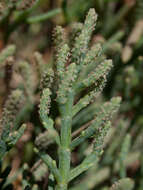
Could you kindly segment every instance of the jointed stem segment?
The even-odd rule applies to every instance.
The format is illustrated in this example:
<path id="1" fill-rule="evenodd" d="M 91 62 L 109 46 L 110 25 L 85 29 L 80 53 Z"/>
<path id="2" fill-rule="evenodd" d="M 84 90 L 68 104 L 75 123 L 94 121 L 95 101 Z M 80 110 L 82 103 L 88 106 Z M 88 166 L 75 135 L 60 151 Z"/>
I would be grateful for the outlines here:
<path id="1" fill-rule="evenodd" d="M 72 118 L 72 109 L 74 97 L 73 93 L 72 92 L 69 96 L 68 100 L 65 105 L 60 105 L 61 121 L 61 144 L 59 148 L 59 171 L 61 176 L 61 180 L 59 185 L 65 184 L 65 189 L 66 189 L 68 182 L 69 175 L 70 171 L 71 153 L 70 145 L 71 143 L 71 136 Z"/>

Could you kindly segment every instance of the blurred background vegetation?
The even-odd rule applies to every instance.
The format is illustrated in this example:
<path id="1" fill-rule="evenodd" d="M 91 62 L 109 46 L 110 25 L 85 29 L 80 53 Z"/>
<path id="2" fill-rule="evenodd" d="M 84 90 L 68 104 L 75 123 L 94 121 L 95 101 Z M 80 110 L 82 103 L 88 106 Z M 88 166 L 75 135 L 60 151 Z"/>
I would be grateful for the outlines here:
<path id="1" fill-rule="evenodd" d="M 6 156 L 1 171 L 7 170 L 7 175 L 10 174 L 4 185 L 1 184 L 0 188 L 12 188 L 11 183 L 14 189 L 19 190 L 24 189 L 25 184 L 31 184 L 33 188 L 46 189 L 48 183 L 47 179 L 48 173 L 43 163 L 37 163 L 38 158 L 33 151 L 34 143 L 35 139 L 39 142 L 38 136 L 43 130 L 38 114 L 38 108 L 40 87 L 40 82 L 39 78 L 40 74 L 39 63 L 41 60 L 45 64 L 51 65 L 53 61 L 53 56 L 52 35 L 55 25 L 62 25 L 66 29 L 69 38 L 72 38 L 71 29 L 76 26 L 80 28 L 80 22 L 83 22 L 90 7 L 95 9 L 98 15 L 98 19 L 94 34 L 91 43 L 101 42 L 103 48 L 103 52 L 107 58 L 112 58 L 114 66 L 107 81 L 102 97 L 98 100 L 97 104 L 104 100 L 108 100 L 112 97 L 118 95 L 122 97 L 121 109 L 113 122 L 113 126 L 106 140 L 105 151 L 98 165 L 76 179 L 71 185 L 71 190 L 76 190 L 80 189 L 85 190 L 89 189 L 108 190 L 108 186 L 111 186 L 116 180 L 126 176 L 132 178 L 135 183 L 135 190 L 143 190 L 143 156 L 142 152 L 143 140 L 143 53 L 143 0 L 34 0 L 29 1 L 23 0 L 16 4 L 14 0 L 0 1 L 0 84 L 0 114 L 7 98 L 11 91 L 17 88 L 23 89 L 26 97 L 26 103 L 23 105 L 22 110 L 17 117 L 15 125 L 19 125 L 25 122 L 27 124 L 27 128 L 24 134 L 16 145 Z M 97 105 L 94 104 L 89 106 L 87 110 L 80 113 L 74 120 L 73 126 L 84 125 L 94 114 L 94 109 Z M 89 142 L 85 142 L 72 154 L 72 164 L 77 165 L 86 153 L 85 150 Z M 47 145 L 47 151 L 54 155 L 54 146 L 49 139 Z M 10 54 L 5 56 L 5 48 L 13 48 Z M 123 144 L 129 142 L 129 147 L 123 151 Z M 41 52 L 43 59 L 41 59 L 40 54 L 34 54 L 35 51 Z M 57 118 L 57 128 L 59 125 L 59 118 Z M 8 165 L 12 166 L 8 173 Z M 124 168 L 125 173 L 123 175 L 122 168 Z M 130 133 L 130 140 L 127 138 Z M 37 185 L 34 184 L 37 180 Z"/>

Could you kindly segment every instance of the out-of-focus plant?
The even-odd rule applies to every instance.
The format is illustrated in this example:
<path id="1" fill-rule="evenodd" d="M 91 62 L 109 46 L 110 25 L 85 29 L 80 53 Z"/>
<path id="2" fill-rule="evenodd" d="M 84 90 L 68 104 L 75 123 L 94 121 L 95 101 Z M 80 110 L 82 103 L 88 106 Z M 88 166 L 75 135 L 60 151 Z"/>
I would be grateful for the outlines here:
<path id="1" fill-rule="evenodd" d="M 30 24 L 44 21 L 60 13 L 61 13 L 61 9 L 59 8 L 49 11 L 46 13 L 41 13 L 37 15 L 32 16 L 32 14 L 36 8 L 40 5 L 40 0 L 22 0 L 18 1 L 12 0 L 6 1 L 8 0 L 2 0 L 4 1 L 0 2 L 0 27 L 2 28 L 4 37 L 3 37 L 6 42 L 10 36 L 10 34 L 16 30 L 17 30 L 18 27 L 24 24 Z"/>

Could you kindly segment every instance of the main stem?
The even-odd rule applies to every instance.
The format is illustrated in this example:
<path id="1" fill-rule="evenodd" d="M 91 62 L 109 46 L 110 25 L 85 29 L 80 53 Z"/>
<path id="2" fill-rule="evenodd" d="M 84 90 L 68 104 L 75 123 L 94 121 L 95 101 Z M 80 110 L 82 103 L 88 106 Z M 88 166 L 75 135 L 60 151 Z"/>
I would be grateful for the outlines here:
<path id="1" fill-rule="evenodd" d="M 68 180 L 70 171 L 71 153 L 70 147 L 71 141 L 71 135 L 72 117 L 72 111 L 73 101 L 74 97 L 73 94 L 70 94 L 66 103 L 67 104 L 60 105 L 61 121 L 61 143 L 59 149 L 59 169 L 61 178 L 57 185 L 56 190 L 67 190 L 68 186 Z"/>

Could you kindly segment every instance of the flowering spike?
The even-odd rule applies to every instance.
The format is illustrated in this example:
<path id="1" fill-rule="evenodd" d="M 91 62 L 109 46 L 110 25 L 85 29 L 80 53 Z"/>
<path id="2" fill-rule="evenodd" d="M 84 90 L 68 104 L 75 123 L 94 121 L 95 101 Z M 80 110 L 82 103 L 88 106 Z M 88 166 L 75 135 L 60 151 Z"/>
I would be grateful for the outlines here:
<path id="1" fill-rule="evenodd" d="M 57 74 L 61 80 L 63 77 L 64 77 L 66 64 L 69 56 L 69 48 L 67 44 L 64 44 L 59 50 L 59 52 L 57 56 Z"/>
<path id="2" fill-rule="evenodd" d="M 57 101 L 61 104 L 65 104 L 68 98 L 68 94 L 71 93 L 72 93 L 73 89 L 72 89 L 74 81 L 75 81 L 77 72 L 76 68 L 76 64 L 74 63 L 70 64 L 67 68 L 67 71 L 66 71 L 60 84 L 59 83 L 59 88 L 57 94 Z"/>
<path id="3" fill-rule="evenodd" d="M 90 126 L 84 131 L 84 134 L 81 134 L 79 137 L 75 138 L 71 144 L 71 147 L 72 149 L 83 142 L 86 139 L 90 137 L 96 133 L 98 136 L 99 134 L 99 139 L 104 133 L 104 136 L 107 132 L 106 128 L 104 128 L 106 125 L 112 118 L 115 112 L 116 113 L 118 111 L 120 104 L 121 98 L 119 97 L 115 97 L 117 98 L 112 98 L 110 101 L 103 104 L 95 111 L 95 118 L 92 122 Z M 104 142 L 100 140 L 100 142 L 101 142 L 103 143 Z M 107 126 L 109 126 L 108 124 Z M 106 131 L 106 133 L 104 132 Z"/>
<path id="4" fill-rule="evenodd" d="M 52 68 L 48 68 L 44 70 L 42 74 L 40 84 L 40 88 L 41 90 L 45 88 L 49 88 L 50 89 L 53 83 L 54 79 L 54 72 Z"/>
<path id="5" fill-rule="evenodd" d="M 87 65 L 94 62 L 97 57 L 101 55 L 102 49 L 101 45 L 98 43 L 94 45 L 93 45 L 90 50 L 88 50 L 87 54 L 84 60 L 83 59 L 83 63 L 80 64 Z"/>
<path id="6" fill-rule="evenodd" d="M 23 79 L 25 86 L 26 94 L 27 92 L 29 99 L 30 97 L 32 101 L 32 96 L 34 92 L 35 88 L 35 84 L 33 74 L 34 74 L 32 68 L 32 66 L 28 63 L 26 61 L 22 61 L 18 63 L 18 69 Z"/>
<path id="7" fill-rule="evenodd" d="M 3 139 L 7 138 L 8 134 L 15 129 L 14 122 L 15 124 L 16 117 L 23 105 L 25 101 L 25 98 L 22 91 L 20 90 L 14 90 L 10 95 L 4 106 L 3 112 L 2 114 L 2 118 L 0 124 L 1 130 L 1 134 Z"/>
<path id="8" fill-rule="evenodd" d="M 40 107 L 39 112 L 40 116 L 43 123 L 43 125 L 47 125 L 49 123 L 49 119 L 48 117 L 50 106 L 51 101 L 50 94 L 51 96 L 51 91 L 47 88 L 43 90 L 41 100 L 40 98 L 40 102 L 39 109 Z"/>
<path id="9" fill-rule="evenodd" d="M 3 64 L 9 56 L 13 56 L 15 52 L 16 48 L 15 45 L 10 45 L 3 50 L 2 51 L 1 53 L 0 51 L 0 64 Z"/>
<path id="10" fill-rule="evenodd" d="M 90 9 L 86 18 L 85 23 L 84 22 L 83 28 L 79 36 L 76 38 L 75 43 L 72 50 L 72 61 L 78 63 L 76 64 L 80 64 L 82 62 L 84 55 L 87 51 L 89 42 L 91 37 L 91 35 L 95 27 L 96 22 L 97 18 L 97 14 L 96 14 L 94 9 Z"/>
<path id="11" fill-rule="evenodd" d="M 60 26 L 56 26 L 53 33 L 53 37 L 54 45 L 56 53 L 57 53 L 60 48 L 64 45 L 66 40 L 65 41 L 66 37 L 65 39 L 65 34 L 64 29 Z"/>
<path id="12" fill-rule="evenodd" d="M 83 89 L 90 86 L 95 83 L 95 87 L 97 82 L 103 78 L 105 81 L 106 79 L 106 77 L 109 72 L 111 69 L 113 65 L 112 66 L 112 61 L 110 60 L 105 60 L 105 61 L 101 63 L 92 71 L 88 74 L 87 78 L 85 78 L 85 79 L 78 82 L 77 83 L 75 87 L 75 89 L 78 93 L 79 92 Z"/>
<path id="13" fill-rule="evenodd" d="M 40 134 L 36 137 L 35 144 L 38 148 L 40 150 L 46 150 L 50 144 L 52 144 L 54 142 L 53 135 L 48 133 L 50 132 L 48 130 L 46 131 L 45 132 Z"/>
<path id="14" fill-rule="evenodd" d="M 72 23 L 70 27 L 71 29 L 71 31 L 69 35 L 70 37 L 70 45 L 72 48 L 74 44 L 77 36 L 79 36 L 80 32 L 81 33 L 83 26 L 83 24 L 81 23 Z"/>

